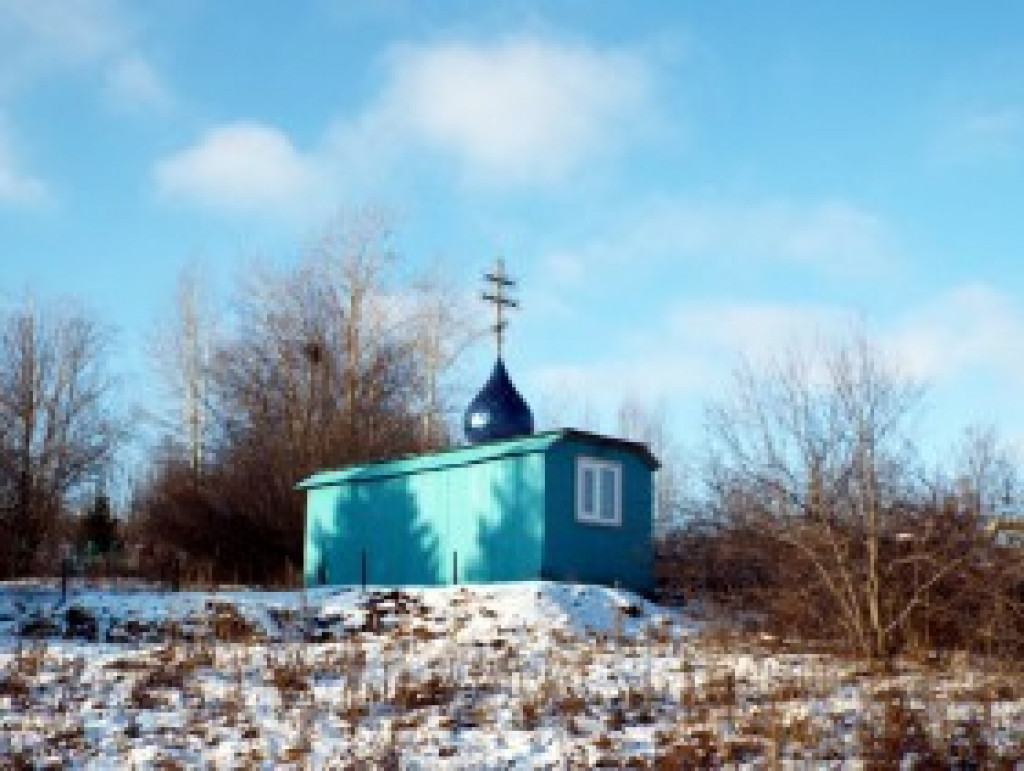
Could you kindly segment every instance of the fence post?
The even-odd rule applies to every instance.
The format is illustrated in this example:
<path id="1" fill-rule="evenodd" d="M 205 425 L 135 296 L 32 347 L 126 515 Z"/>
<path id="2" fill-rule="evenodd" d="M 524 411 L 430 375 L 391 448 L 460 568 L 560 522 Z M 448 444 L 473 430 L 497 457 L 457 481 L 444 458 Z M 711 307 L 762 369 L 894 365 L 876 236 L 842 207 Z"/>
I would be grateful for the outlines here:
<path id="1" fill-rule="evenodd" d="M 61 558 L 61 605 L 65 604 L 67 599 L 67 591 L 69 563 L 69 560 L 67 556 Z"/>
<path id="2" fill-rule="evenodd" d="M 459 584 L 458 571 L 458 558 L 457 551 L 453 551 L 453 584 Z"/>

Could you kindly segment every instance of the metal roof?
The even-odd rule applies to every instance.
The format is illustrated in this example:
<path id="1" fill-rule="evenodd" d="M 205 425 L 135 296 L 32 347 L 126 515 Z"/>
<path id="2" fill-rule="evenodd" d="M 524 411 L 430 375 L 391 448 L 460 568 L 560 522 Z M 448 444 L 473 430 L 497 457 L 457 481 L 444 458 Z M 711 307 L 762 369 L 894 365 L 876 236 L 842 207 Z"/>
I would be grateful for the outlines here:
<path id="1" fill-rule="evenodd" d="M 545 451 L 557 442 L 571 440 L 620 448 L 638 455 L 654 470 L 661 466 L 645 444 L 573 429 L 558 429 L 542 433 L 427 453 L 407 456 L 396 459 L 359 465 L 354 465 L 335 470 L 325 470 L 312 475 L 298 484 L 295 489 L 309 489 L 342 483 L 358 482 L 436 470 L 482 462 L 501 457 L 528 454 Z"/>
<path id="2" fill-rule="evenodd" d="M 529 407 L 510 379 L 500 355 L 488 380 L 479 393 L 473 398 L 464 415 L 464 433 L 470 444 L 480 444 L 494 440 L 528 436 L 533 433 L 533 416 Z"/>

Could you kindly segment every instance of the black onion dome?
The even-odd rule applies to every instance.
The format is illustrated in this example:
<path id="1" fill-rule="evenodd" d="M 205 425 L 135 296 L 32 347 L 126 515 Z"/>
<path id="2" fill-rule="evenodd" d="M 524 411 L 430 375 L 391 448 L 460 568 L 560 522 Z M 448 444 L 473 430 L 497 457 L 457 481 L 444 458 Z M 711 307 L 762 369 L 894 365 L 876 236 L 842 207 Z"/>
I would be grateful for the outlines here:
<path id="1" fill-rule="evenodd" d="M 470 403 L 464 418 L 464 430 L 467 440 L 473 444 L 494 440 L 511 438 L 533 434 L 533 415 L 528 405 L 510 380 L 502 359 L 499 357 L 486 384 Z"/>

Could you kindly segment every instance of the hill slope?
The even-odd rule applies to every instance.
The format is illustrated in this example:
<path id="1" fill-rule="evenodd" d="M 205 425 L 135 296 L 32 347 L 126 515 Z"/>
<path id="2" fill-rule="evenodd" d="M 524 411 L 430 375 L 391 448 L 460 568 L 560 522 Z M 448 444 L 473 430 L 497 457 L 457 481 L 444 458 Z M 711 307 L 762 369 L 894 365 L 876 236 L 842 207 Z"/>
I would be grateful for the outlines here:
<path id="1" fill-rule="evenodd" d="M 692 620 L 626 593 L 598 587 L 539 582 L 485 586 L 390 590 L 321 589 L 306 593 L 223 592 L 219 593 L 77 592 L 62 606 L 53 590 L 10 586 L 0 590 L 0 767 L 24 762 L 78 767 L 175 766 L 363 766 L 417 768 L 659 767 L 674 768 L 727 764 L 763 768 L 776 759 L 807 763 L 857 759 L 951 762 L 957 757 L 1014 763 L 1024 755 L 1024 685 L 1017 679 L 969 673 L 939 674 L 909 665 L 881 676 L 856 663 L 782 650 L 715 645 Z"/>

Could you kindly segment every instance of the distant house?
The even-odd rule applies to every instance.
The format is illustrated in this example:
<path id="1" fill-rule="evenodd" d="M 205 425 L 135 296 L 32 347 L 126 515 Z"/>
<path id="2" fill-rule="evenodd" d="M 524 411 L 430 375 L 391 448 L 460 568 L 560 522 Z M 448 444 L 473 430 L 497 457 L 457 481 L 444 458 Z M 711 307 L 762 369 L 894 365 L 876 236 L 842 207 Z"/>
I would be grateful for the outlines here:
<path id="1" fill-rule="evenodd" d="M 485 298 L 495 304 L 498 357 L 488 381 L 466 409 L 463 427 L 469 446 L 315 474 L 298 485 L 307 492 L 304 571 L 306 586 L 329 584 L 418 585 L 545 579 L 618 585 L 645 593 L 653 588 L 653 481 L 658 462 L 645 445 L 568 428 L 534 435 L 532 412 L 509 378 L 502 358 L 503 308 L 517 305 L 503 294 L 512 284 L 500 264 L 485 278 L 495 286 Z"/>
<path id="2" fill-rule="evenodd" d="M 559 430 L 316 474 L 299 485 L 308 494 L 305 545 L 305 584 L 425 585 L 539 579 L 565 580 L 621 586 L 644 592 L 653 588 L 652 506 L 653 473 L 659 464 L 644 445 L 575 430 Z"/>
<path id="3" fill-rule="evenodd" d="M 1006 546 L 1012 546 L 1024 548 L 1024 518 L 1015 512 L 1011 514 L 1004 512 L 991 517 L 988 522 L 986 528 L 998 542 Z"/>

